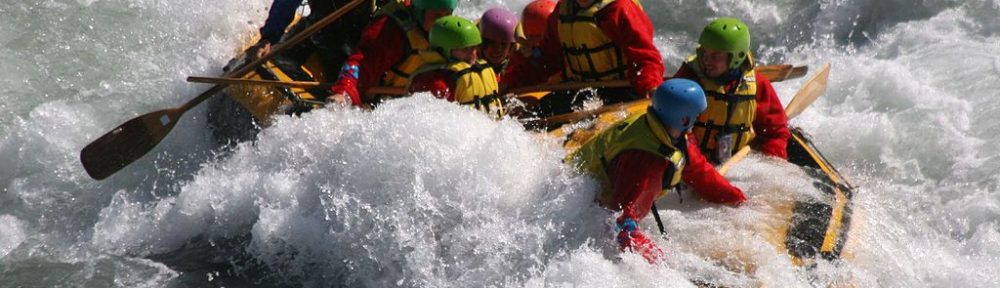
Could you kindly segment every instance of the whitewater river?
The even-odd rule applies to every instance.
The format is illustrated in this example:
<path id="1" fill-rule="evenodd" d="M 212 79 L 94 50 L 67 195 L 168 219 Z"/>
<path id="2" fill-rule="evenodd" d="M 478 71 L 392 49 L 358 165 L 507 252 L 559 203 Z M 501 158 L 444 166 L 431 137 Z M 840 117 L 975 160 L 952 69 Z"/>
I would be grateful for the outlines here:
<path id="1" fill-rule="evenodd" d="M 651 266 L 636 255 L 616 253 L 609 225 L 615 216 L 592 204 L 595 183 L 559 163 L 565 153 L 555 140 L 537 137 L 510 120 L 494 122 L 475 112 L 423 96 L 389 103 L 372 113 L 349 110 L 321 110 L 296 118 L 283 117 L 261 134 L 257 144 L 243 143 L 228 153 L 219 153 L 205 124 L 205 107 L 191 111 L 151 154 L 104 181 L 90 180 L 79 161 L 79 151 L 88 143 L 124 121 L 147 112 L 180 105 L 208 87 L 184 82 L 188 75 L 215 75 L 264 20 L 269 0 L 5 0 L 0 3 L 0 201 L 0 287 L 320 287 L 337 286 L 360 287 L 692 287 L 691 278 L 731 286 L 808 287 L 850 282 L 859 287 L 1000 287 L 1000 85 L 1000 1 L 870 0 L 819 1 L 777 0 L 641 1 L 656 26 L 656 42 L 671 73 L 694 48 L 696 35 L 709 19 L 719 16 L 738 16 L 750 24 L 760 62 L 818 66 L 833 64 L 828 92 L 792 123 L 811 133 L 818 147 L 857 188 L 853 224 L 843 262 L 819 261 L 814 268 L 799 268 L 757 234 L 770 209 L 764 200 L 787 188 L 804 187 L 801 170 L 756 154 L 736 167 L 729 178 L 752 199 L 740 208 L 709 206 L 691 211 L 663 211 L 669 236 L 655 240 L 667 253 L 666 262 Z M 519 11 L 528 1 L 462 1 L 457 14 L 472 17 L 497 4 Z M 726 260 L 729 251 L 753 262 L 754 269 L 735 272 Z M 783 101 L 791 100 L 802 78 L 775 84 Z M 656 225 L 648 218 L 640 224 L 651 233 Z"/>

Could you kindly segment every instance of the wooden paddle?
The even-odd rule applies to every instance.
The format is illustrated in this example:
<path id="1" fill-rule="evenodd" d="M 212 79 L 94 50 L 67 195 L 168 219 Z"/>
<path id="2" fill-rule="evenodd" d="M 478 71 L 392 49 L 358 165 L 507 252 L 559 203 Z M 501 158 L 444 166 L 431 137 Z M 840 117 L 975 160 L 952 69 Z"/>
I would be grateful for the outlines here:
<path id="1" fill-rule="evenodd" d="M 186 78 L 186 82 L 199 83 L 204 83 L 230 85 L 248 85 L 271 86 L 276 86 L 311 89 L 312 88 L 326 88 L 331 87 L 333 83 L 306 81 L 286 81 L 264 80 L 237 78 L 217 77 L 190 76 Z"/>
<path id="2" fill-rule="evenodd" d="M 94 179 L 99 180 L 104 179 L 132 163 L 153 149 L 173 128 L 181 116 L 192 108 L 215 95 L 224 89 L 225 85 L 216 85 L 179 107 L 151 112 L 129 120 L 87 145 L 81 152 L 81 161 L 88 174 Z M 225 74 L 225 77 L 242 77 L 260 65 L 300 43 L 360 5 L 367 0 L 354 0 L 309 27 L 288 40 L 280 44 L 268 54 L 256 60 L 244 65 L 232 72 Z"/>
<path id="3" fill-rule="evenodd" d="M 525 127 L 543 127 L 550 128 L 571 122 L 577 121 L 612 111 L 623 111 L 637 105 L 648 105 L 650 100 L 648 98 L 634 101 L 610 105 L 606 105 L 596 109 L 576 112 L 553 116 L 543 119 L 526 120 Z M 771 65 L 761 66 L 756 69 L 761 69 L 761 74 L 772 82 L 778 82 L 790 79 L 802 77 L 808 70 L 808 66 L 794 67 L 788 64 L 783 64 L 779 65 Z M 626 85 L 621 87 L 628 87 L 627 81 L 621 80 L 610 81 L 602 87 L 620 87 L 610 85 Z M 581 89 L 594 86 L 592 85 L 588 86 L 584 83 L 572 82 L 559 84 L 574 85 L 584 86 L 576 89 Z M 540 87 L 544 85 L 528 87 L 522 90 L 529 91 L 538 91 L 536 87 Z M 619 82 L 627 82 L 624 84 Z M 523 89 L 516 89 L 520 91 Z"/>
<path id="4" fill-rule="evenodd" d="M 821 67 L 819 71 L 806 81 L 793 98 L 785 108 L 785 113 L 789 120 L 799 115 L 802 111 L 813 103 L 819 96 L 824 94 L 829 76 L 830 68 L 830 64 L 828 63 Z M 724 163 L 718 167 L 719 174 L 725 175 L 735 164 L 739 162 L 747 156 L 751 150 L 749 144 L 739 150 Z"/>
<path id="5" fill-rule="evenodd" d="M 334 85 L 334 83 L 305 81 L 285 81 L 263 80 L 238 78 L 218 77 L 188 76 L 186 81 L 196 83 L 206 83 L 232 85 L 247 85 L 270 86 L 277 86 L 299 88 L 309 89 L 316 88 L 322 88 L 327 89 Z M 407 94 L 405 88 L 376 86 L 368 89 L 366 94 L 371 95 L 394 95 L 401 96 Z"/>
<path id="6" fill-rule="evenodd" d="M 611 81 L 593 82 L 567 82 L 551 84 L 544 84 L 511 89 L 506 93 L 519 94 L 547 91 L 576 90 L 588 88 L 616 88 L 631 87 L 631 83 L 626 80 L 609 80 Z M 798 78 L 804 76 L 808 70 L 808 66 L 795 67 L 789 64 L 781 64 L 779 65 L 767 65 L 756 68 L 757 72 L 772 82 L 778 82 L 790 79 Z"/>
<path id="7" fill-rule="evenodd" d="M 802 77 L 806 75 L 808 71 L 808 66 L 793 67 L 791 64 L 779 64 L 777 65 L 767 65 L 756 67 L 755 70 L 770 81 L 773 82 L 780 82 L 789 79 L 793 79 Z"/>

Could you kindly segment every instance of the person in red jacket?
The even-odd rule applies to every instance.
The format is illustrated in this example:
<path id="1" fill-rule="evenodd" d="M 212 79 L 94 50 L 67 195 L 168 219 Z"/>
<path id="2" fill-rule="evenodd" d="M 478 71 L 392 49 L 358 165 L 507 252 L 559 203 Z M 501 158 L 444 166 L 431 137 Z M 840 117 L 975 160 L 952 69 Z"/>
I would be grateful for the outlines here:
<path id="1" fill-rule="evenodd" d="M 555 17 L 550 17 L 541 49 L 544 56 L 539 68 L 523 65 L 509 68 L 512 73 L 506 73 L 501 84 L 508 88 L 515 88 L 539 83 L 558 73 L 563 73 L 565 81 L 596 82 L 615 80 L 629 80 L 632 88 L 597 89 L 597 93 L 606 104 L 649 97 L 654 88 L 662 81 L 664 68 L 660 54 L 653 42 L 653 26 L 647 15 L 634 0 L 560 0 L 557 5 Z M 579 95 L 575 90 L 567 93 L 554 93 L 542 99 L 539 108 L 539 117 L 570 112 L 572 107 L 581 104 L 589 95 Z M 587 93 L 592 90 L 581 90 Z"/>
<path id="2" fill-rule="evenodd" d="M 662 250 L 638 229 L 637 223 L 647 216 L 655 200 L 684 181 L 704 200 L 736 206 L 747 200 L 740 189 L 732 185 L 715 170 L 700 153 L 694 139 L 689 139 L 690 131 L 695 119 L 707 106 L 704 92 L 697 83 L 686 79 L 672 79 L 664 82 L 655 91 L 650 108 L 644 113 L 639 113 L 617 123 L 581 146 L 578 150 L 567 156 L 567 160 L 599 180 L 602 188 L 597 200 L 603 207 L 622 212 L 617 221 L 619 231 L 617 238 L 620 250 L 639 253 L 652 263 L 664 255 Z"/>
<path id="3" fill-rule="evenodd" d="M 699 39 L 697 54 L 684 63 L 674 76 L 699 81 L 708 96 L 708 108 L 698 119 L 693 130 L 702 151 L 714 163 L 719 164 L 724 162 L 737 151 L 748 145 L 768 155 L 787 159 L 786 147 L 790 135 L 787 125 L 787 118 L 783 107 L 770 81 L 754 70 L 755 65 L 750 48 L 750 34 L 748 26 L 738 19 L 723 17 L 713 21 L 705 27 Z"/>
<path id="4" fill-rule="evenodd" d="M 405 89 L 409 86 L 411 76 L 420 68 L 428 64 L 439 64 L 444 62 L 445 58 L 430 47 L 427 37 L 427 32 L 438 18 L 450 15 L 457 5 L 458 0 L 413 0 L 411 5 L 404 0 L 397 0 L 380 8 L 371 24 L 363 30 L 361 40 L 341 69 L 339 79 L 331 88 L 332 94 L 326 101 L 343 105 L 361 105 L 378 101 L 378 95 L 371 97 L 367 95 L 369 89 L 379 86 Z"/>

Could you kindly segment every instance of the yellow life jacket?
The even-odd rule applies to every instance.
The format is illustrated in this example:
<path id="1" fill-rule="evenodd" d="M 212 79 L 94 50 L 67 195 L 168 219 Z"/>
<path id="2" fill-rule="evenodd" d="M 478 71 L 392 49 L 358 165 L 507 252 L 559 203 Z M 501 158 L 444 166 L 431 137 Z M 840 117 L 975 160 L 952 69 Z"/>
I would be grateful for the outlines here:
<path id="1" fill-rule="evenodd" d="M 404 88 L 408 87 L 412 76 L 417 70 L 426 65 L 444 63 L 445 59 L 438 51 L 432 49 L 427 37 L 427 32 L 422 28 L 413 15 L 414 11 L 407 5 L 405 0 L 397 0 L 383 6 L 376 12 L 375 16 L 387 16 L 394 20 L 402 29 L 406 35 L 409 53 L 386 72 L 380 82 L 380 86 Z M 377 57 L 377 55 L 369 55 L 372 57 Z"/>
<path id="2" fill-rule="evenodd" d="M 663 158 L 671 164 L 663 176 L 663 190 L 656 198 L 664 196 L 668 190 L 677 186 L 680 182 L 683 169 L 686 164 L 686 144 L 679 149 L 673 145 L 671 140 L 666 134 L 666 130 L 654 114 L 648 111 L 644 113 L 638 113 L 617 123 L 581 146 L 577 151 L 567 156 L 567 161 L 576 165 L 583 172 L 588 173 L 599 180 L 602 186 L 598 199 L 602 204 L 609 205 L 614 193 L 607 171 L 614 159 L 621 153 L 628 150 L 640 150 Z M 682 143 L 686 143 L 685 137 Z"/>
<path id="3" fill-rule="evenodd" d="M 756 115 L 757 105 L 756 100 L 757 86 L 753 61 L 752 57 L 748 57 L 743 66 L 744 71 L 739 83 L 727 91 L 725 84 L 720 84 L 704 74 L 698 63 L 697 56 L 692 56 L 684 65 L 693 70 L 698 77 L 701 85 L 706 93 L 708 105 L 706 110 L 699 115 L 692 130 L 699 141 L 700 150 L 713 162 L 722 163 L 737 151 L 751 142 L 755 136 L 752 125 Z"/>
<path id="4" fill-rule="evenodd" d="M 455 96 L 455 101 L 462 105 L 472 105 L 474 109 L 479 110 L 491 115 L 495 115 L 498 119 L 502 118 L 505 114 L 504 108 L 499 96 L 500 96 L 497 77 L 491 65 L 484 60 L 480 59 L 473 66 L 463 61 L 454 61 L 447 66 L 448 70 L 453 72 L 452 76 L 455 80 L 455 87 L 453 87 Z"/>
<path id="5" fill-rule="evenodd" d="M 575 1 L 560 1 L 558 8 L 558 32 L 564 56 L 564 73 L 567 79 L 578 81 L 595 81 L 625 79 L 626 64 L 627 60 L 623 52 L 604 32 L 598 25 L 598 20 L 595 15 L 602 9 L 616 0 L 597 0 L 588 7 L 579 9 Z M 633 0 L 637 6 L 639 1 Z"/>

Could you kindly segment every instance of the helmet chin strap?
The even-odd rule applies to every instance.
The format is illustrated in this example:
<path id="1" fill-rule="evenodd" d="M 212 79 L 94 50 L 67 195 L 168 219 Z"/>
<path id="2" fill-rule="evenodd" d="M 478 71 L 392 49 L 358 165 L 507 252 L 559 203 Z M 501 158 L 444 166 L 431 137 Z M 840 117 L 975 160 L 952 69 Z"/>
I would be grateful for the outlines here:
<path id="1" fill-rule="evenodd" d="M 719 76 L 712 79 L 717 83 L 723 84 L 731 82 L 740 79 L 742 76 L 743 72 L 741 68 L 735 69 L 730 69 L 725 72 Z"/>

